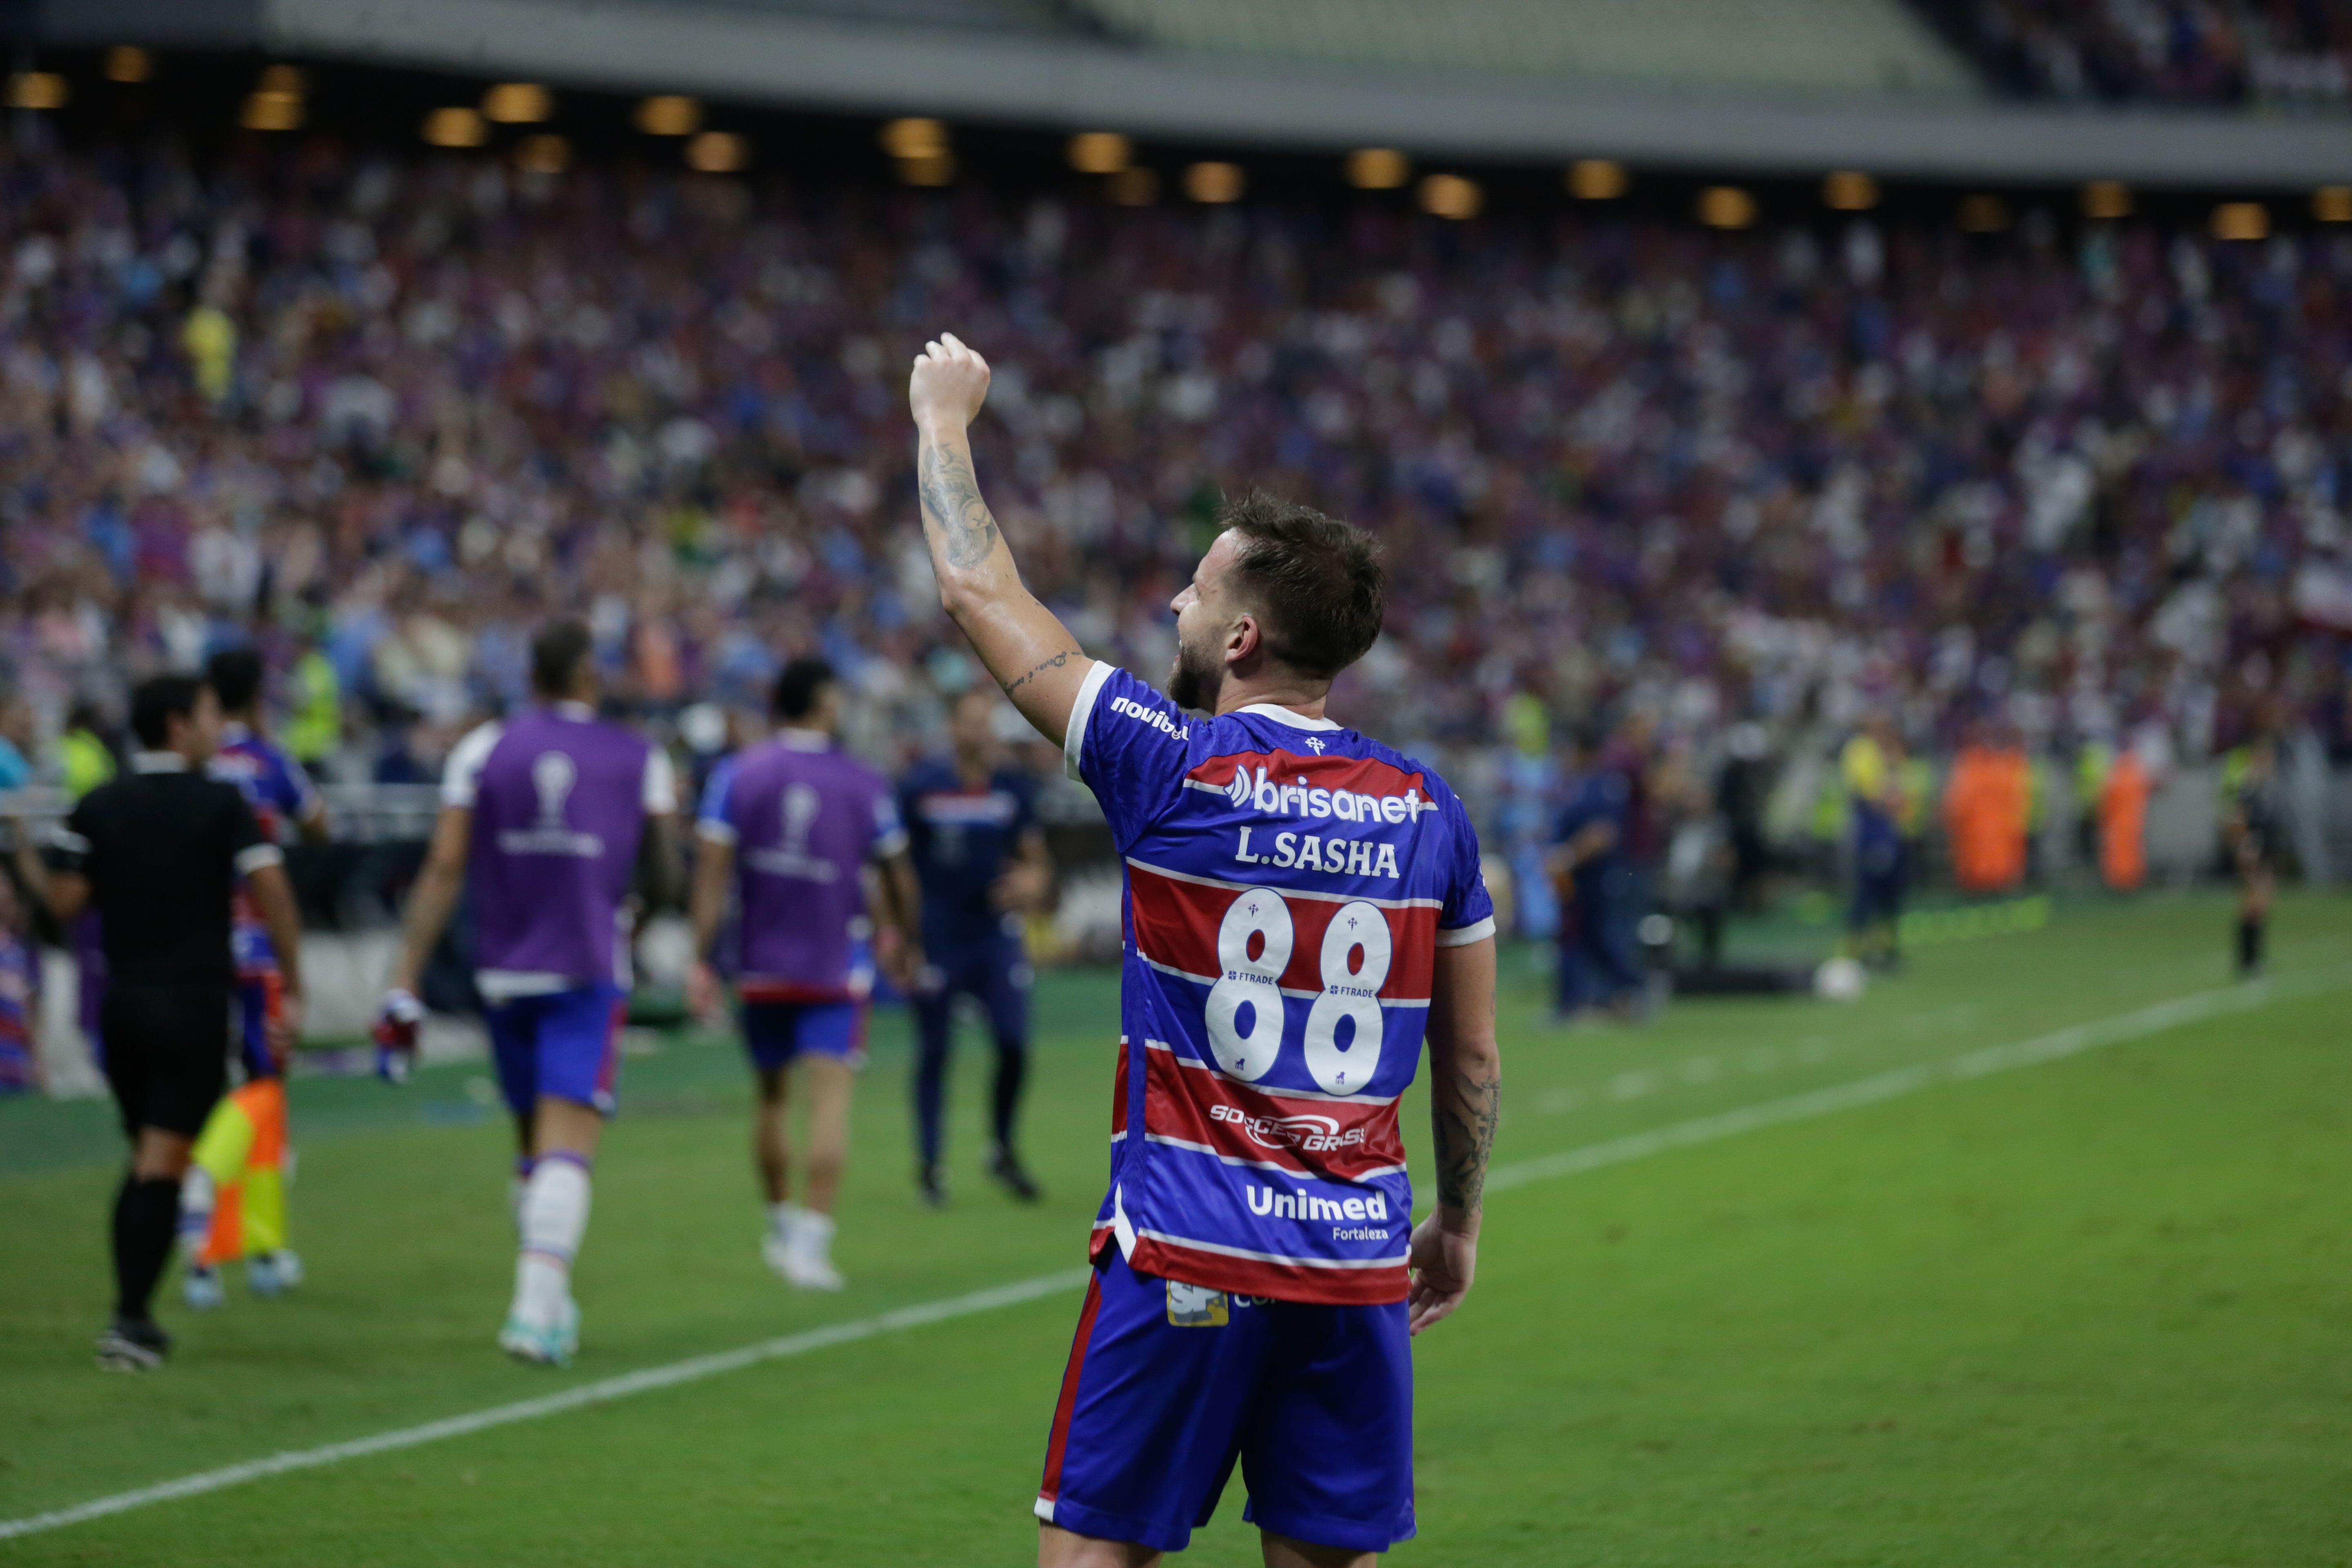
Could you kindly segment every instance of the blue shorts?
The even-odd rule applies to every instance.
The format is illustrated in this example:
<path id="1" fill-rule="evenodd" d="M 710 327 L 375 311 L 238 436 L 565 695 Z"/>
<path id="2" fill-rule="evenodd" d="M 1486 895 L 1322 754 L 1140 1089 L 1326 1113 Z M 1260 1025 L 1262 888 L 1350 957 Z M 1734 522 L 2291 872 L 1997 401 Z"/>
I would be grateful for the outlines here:
<path id="1" fill-rule="evenodd" d="M 1250 1497 L 1244 1517 L 1266 1531 L 1320 1546 L 1378 1552 L 1415 1533 L 1412 1463 L 1412 1373 L 1406 1305 L 1319 1305 L 1238 1297 L 1134 1273 L 1114 1249 L 1090 1282 L 1055 1414 L 1035 1513 L 1041 1520 L 1081 1535 L 1180 1552 L 1212 1515 L 1237 1459 Z"/>
<path id="2" fill-rule="evenodd" d="M 608 1116 L 615 1110 L 620 1041 L 627 1007 L 627 994 L 616 984 L 602 983 L 549 994 L 519 997 L 487 1005 L 486 1016 L 501 1089 L 509 1107 L 518 1115 L 528 1114 L 541 1097 L 553 1097 L 589 1106 Z"/>
<path id="3" fill-rule="evenodd" d="M 755 1066 L 763 1072 L 780 1070 L 803 1053 L 828 1056 L 859 1068 L 864 1062 L 868 1004 L 861 1000 L 815 1002 L 750 1001 L 742 1005 L 742 1026 L 746 1047 Z"/>

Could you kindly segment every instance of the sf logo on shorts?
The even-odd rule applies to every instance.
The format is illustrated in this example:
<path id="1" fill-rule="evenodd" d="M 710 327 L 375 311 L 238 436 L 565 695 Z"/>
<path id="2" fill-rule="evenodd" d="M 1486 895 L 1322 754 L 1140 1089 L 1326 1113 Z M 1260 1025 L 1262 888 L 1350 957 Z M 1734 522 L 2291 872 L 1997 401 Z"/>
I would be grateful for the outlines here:
<path id="1" fill-rule="evenodd" d="M 1223 1327 L 1229 1321 L 1229 1302 L 1225 1292 L 1171 1279 L 1167 1281 L 1167 1317 L 1171 1325 L 1181 1327 Z"/>

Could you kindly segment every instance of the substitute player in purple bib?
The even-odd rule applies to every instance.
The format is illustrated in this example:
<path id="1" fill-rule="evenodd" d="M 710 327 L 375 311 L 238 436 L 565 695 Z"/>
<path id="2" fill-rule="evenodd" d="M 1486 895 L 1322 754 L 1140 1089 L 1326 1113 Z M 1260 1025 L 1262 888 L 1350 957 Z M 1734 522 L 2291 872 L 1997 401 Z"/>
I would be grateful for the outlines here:
<path id="1" fill-rule="evenodd" d="M 690 981 L 690 1004 L 706 1016 L 719 1008 L 719 981 L 709 960 L 732 895 L 738 910 L 733 970 L 758 1089 L 753 1146 L 772 1222 L 762 1256 L 788 1282 L 803 1289 L 839 1290 L 844 1282 L 831 1258 L 836 1194 L 845 1163 L 854 1073 L 863 1064 L 873 947 L 903 989 L 920 963 L 911 937 L 916 893 L 904 833 L 887 780 L 837 746 L 842 694 L 831 666 L 804 658 L 791 662 L 779 677 L 772 707 L 782 727 L 774 739 L 719 763 L 707 783 L 697 826 L 698 857 L 692 907 L 698 960 Z M 806 1203 L 790 1201 L 786 1089 L 788 1068 L 799 1062 L 810 1104 Z M 878 872 L 884 927 L 876 933 L 867 917 L 865 879 L 869 865 Z"/>
<path id="2" fill-rule="evenodd" d="M 1362 1564 L 1413 1532 L 1409 1337 L 1453 1312 L 1469 1289 L 1500 1083 L 1494 1027 L 1494 921 L 1465 812 L 1433 769 L 1324 717 L 1331 678 L 1368 650 L 1380 628 L 1385 592 L 1375 546 L 1349 525 L 1258 495 L 1226 508 L 1223 531 L 1175 601 L 1178 650 L 1169 696 L 1086 656 L 1066 627 L 1024 588 L 976 482 L 966 431 L 987 393 L 986 363 L 945 335 L 916 360 L 910 382 L 924 527 L 944 605 L 1011 698 L 1098 797 L 1129 870 L 1111 1184 L 1093 1237 L 1095 1268 L 1055 1415 L 1036 1506 L 1045 1568 L 1145 1564 L 1186 1545 L 1239 1463 L 1269 1565 Z M 1438 1204 L 1416 1227 L 1396 1111 L 1427 1040 Z"/>
<path id="3" fill-rule="evenodd" d="M 628 1005 L 633 874 L 648 835 L 657 879 L 672 865 L 676 782 L 667 756 L 637 732 L 597 718 L 592 637 L 583 625 L 565 619 L 541 629 L 530 647 L 533 706 L 469 732 L 446 762 L 440 819 L 406 914 L 404 952 L 384 1011 L 390 1032 L 413 1029 L 423 1012 L 415 994 L 427 960 L 468 880 L 475 895 L 476 968 L 501 1089 L 516 1121 L 520 1150 L 516 1286 L 499 1346 L 523 1363 L 566 1365 L 577 1348 L 580 1317 L 569 1279 L 589 1215 L 592 1168 L 605 1118 L 614 1110 L 620 1035 Z"/>

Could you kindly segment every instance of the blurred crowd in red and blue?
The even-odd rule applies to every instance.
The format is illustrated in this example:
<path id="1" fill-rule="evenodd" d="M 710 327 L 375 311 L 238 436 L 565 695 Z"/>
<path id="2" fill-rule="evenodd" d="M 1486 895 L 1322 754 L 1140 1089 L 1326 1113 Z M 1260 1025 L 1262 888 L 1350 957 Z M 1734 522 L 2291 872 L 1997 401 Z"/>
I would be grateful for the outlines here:
<path id="1" fill-rule="evenodd" d="M 2129 736 L 2194 759 L 2258 725 L 2304 727 L 2345 748 L 2347 581 L 2344 508 L 2352 480 L 2352 237 L 2316 229 L 2233 244 L 2142 223 L 2080 227 L 2032 212 L 1999 237 L 1864 219 L 1717 234 L 1660 219 L 1506 212 L 1455 225 L 1372 204 L 1126 209 L 1024 194 L 707 180 L 604 168 L 522 176 L 489 159 L 192 163 L 171 153 L 15 152 L 0 160 L 0 663 L 29 752 L 47 769 L 73 702 L 114 703 L 137 672 L 257 637 L 280 682 L 311 652 L 338 677 L 342 728 L 304 743 L 333 777 L 424 778 L 474 717 L 522 697 L 530 628 L 558 611 L 588 618 L 612 693 L 659 725 L 700 699 L 753 709 L 782 658 L 823 651 L 864 695 L 860 743 L 888 761 L 927 735 L 973 668 L 936 606 L 912 495 L 904 370 L 926 335 L 951 327 L 996 364 L 979 469 L 1031 582 L 1095 650 L 1158 677 L 1172 652 L 1169 601 L 1207 541 L 1220 492 L 1261 484 L 1373 528 L 1394 565 L 1387 636 L 1338 690 L 1336 712 L 1439 758 L 1475 797 L 1563 729 L 1643 714 L 1668 744 L 1707 745 L 1735 720 L 1837 728 L 1885 708 L 1920 750 L 1944 750 L 1970 718 L 2000 717 L 2034 739 Z"/>

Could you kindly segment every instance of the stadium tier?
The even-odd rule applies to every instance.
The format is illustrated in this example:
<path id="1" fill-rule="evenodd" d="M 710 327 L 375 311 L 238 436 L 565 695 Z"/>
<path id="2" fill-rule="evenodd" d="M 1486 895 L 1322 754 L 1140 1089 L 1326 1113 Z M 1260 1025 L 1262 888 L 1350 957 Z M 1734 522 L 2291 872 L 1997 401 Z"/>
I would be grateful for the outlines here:
<path id="1" fill-rule="evenodd" d="M 1966 64 L 1897 0 L 1703 0 L 1670 5 L 1628 5 L 1620 0 L 1477 0 L 1437 7 L 1387 0 L 1301 0 L 1274 6 L 1238 0 L 1091 0 L 1090 8 L 1131 35 L 1160 45 L 1221 54 L 1380 65 L 1429 71 L 1474 71 L 1811 92 L 1970 92 L 1976 86 Z"/>
<path id="2" fill-rule="evenodd" d="M 2191 5 L 2152 0 L 1924 0 L 1923 7 L 1979 60 L 2003 89 L 2027 96 L 2106 102 L 2150 101 L 2267 106 L 2340 111 L 2352 97 L 2352 12 L 2328 0 L 2237 0 Z"/>

